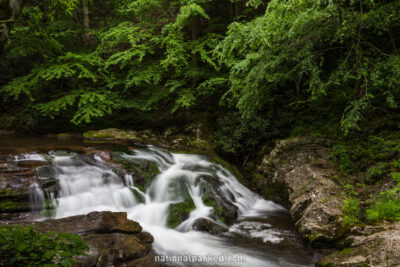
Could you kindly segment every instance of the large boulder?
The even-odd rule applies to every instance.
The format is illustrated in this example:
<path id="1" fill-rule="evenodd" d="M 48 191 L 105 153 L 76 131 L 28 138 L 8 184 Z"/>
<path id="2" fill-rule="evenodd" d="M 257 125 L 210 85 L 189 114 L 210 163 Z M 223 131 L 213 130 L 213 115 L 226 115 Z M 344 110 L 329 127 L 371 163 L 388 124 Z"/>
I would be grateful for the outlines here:
<path id="1" fill-rule="evenodd" d="M 330 157 L 329 141 L 323 139 L 313 138 L 293 138 L 295 139 L 281 140 L 269 154 L 265 156 L 258 168 L 265 178 L 256 180 L 257 185 L 262 191 L 270 193 L 271 188 L 275 188 L 276 191 L 285 192 L 285 194 L 280 194 L 280 199 L 273 199 L 284 203 L 287 196 L 286 203 L 295 222 L 299 233 L 315 247 L 319 247 L 322 245 L 331 244 L 343 237 L 344 231 L 342 224 L 343 213 L 342 208 L 343 204 L 342 187 L 336 179 L 340 176 L 335 170 L 334 164 Z"/>
<path id="2" fill-rule="evenodd" d="M 146 256 L 151 252 L 154 239 L 149 233 L 143 232 L 141 226 L 136 222 L 129 220 L 126 213 L 100 212 L 93 212 L 86 215 L 75 216 L 59 219 L 52 219 L 43 221 L 31 222 L 20 222 L 17 224 L 28 225 L 32 225 L 37 231 L 44 232 L 52 231 L 56 233 L 70 233 L 80 235 L 89 247 L 87 252 L 88 256 L 80 256 L 81 266 L 141 266 L 139 265 L 129 265 L 126 263 L 134 262 Z M 0 224 L 4 225 L 15 224 L 15 222 L 1 222 Z M 151 259 L 146 259 L 147 263 Z"/>

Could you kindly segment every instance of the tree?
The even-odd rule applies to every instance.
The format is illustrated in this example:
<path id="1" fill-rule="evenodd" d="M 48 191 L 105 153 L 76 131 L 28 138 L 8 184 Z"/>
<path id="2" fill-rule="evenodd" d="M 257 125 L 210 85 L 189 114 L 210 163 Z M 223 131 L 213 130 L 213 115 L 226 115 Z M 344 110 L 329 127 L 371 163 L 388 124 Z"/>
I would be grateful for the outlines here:
<path id="1" fill-rule="evenodd" d="M 23 6 L 23 0 L 0 0 L 0 54 L 1 54 L 7 41 L 9 33 L 12 27 L 12 26 L 18 18 Z"/>

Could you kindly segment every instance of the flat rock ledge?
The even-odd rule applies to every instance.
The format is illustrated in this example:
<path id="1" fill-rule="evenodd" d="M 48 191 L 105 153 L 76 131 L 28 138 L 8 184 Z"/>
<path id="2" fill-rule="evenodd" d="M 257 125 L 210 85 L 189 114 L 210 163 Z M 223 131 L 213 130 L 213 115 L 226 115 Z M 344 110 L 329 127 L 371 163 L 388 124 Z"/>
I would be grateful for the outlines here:
<path id="1" fill-rule="evenodd" d="M 90 256 L 79 256 L 80 266 L 149 266 L 154 258 L 154 254 L 152 251 L 152 244 L 154 240 L 151 234 L 142 231 L 142 227 L 136 222 L 129 220 L 126 213 L 120 212 L 93 212 L 86 215 L 81 215 L 58 219 L 51 219 L 43 221 L 25 222 L 0 222 L 1 225 L 19 224 L 22 225 L 32 225 L 37 231 L 44 232 L 53 231 L 56 233 L 70 233 L 80 235 L 90 248 L 86 253 Z"/>

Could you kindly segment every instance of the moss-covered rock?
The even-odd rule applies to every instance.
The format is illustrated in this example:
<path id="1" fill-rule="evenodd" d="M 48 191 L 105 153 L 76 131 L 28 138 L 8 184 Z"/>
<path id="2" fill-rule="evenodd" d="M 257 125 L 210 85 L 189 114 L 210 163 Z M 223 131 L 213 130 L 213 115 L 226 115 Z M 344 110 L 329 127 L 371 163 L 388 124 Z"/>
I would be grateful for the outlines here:
<path id="1" fill-rule="evenodd" d="M 197 185 L 199 186 L 202 195 L 202 199 L 204 204 L 213 208 L 211 216 L 214 220 L 219 221 L 228 225 L 233 223 L 237 218 L 237 207 L 233 203 L 233 195 L 232 199 L 228 199 L 222 192 L 220 188 L 222 184 L 217 178 L 209 176 L 201 176 L 197 181 Z"/>
<path id="2" fill-rule="evenodd" d="M 25 201 L 19 200 L 21 201 L 17 201 L 10 199 L 0 199 L 0 213 L 10 213 L 23 212 L 27 212 L 31 210 L 29 203 L 29 200 Z"/>
<path id="3" fill-rule="evenodd" d="M 135 185 L 144 190 L 151 182 L 160 172 L 157 166 L 154 162 L 144 160 L 136 159 L 127 159 L 123 157 L 121 152 L 113 152 L 112 155 L 112 161 L 120 166 L 120 168 L 114 168 L 114 170 L 119 176 L 123 177 L 127 174 L 132 175 Z"/>
<path id="4" fill-rule="evenodd" d="M 132 261 L 139 259 L 149 254 L 152 248 L 153 237 L 148 233 L 142 232 L 142 228 L 139 223 L 129 220 L 126 213 L 100 212 L 93 212 L 86 215 L 81 215 L 64 218 L 30 222 L 17 222 L 23 225 L 31 225 L 36 231 L 43 232 L 53 231 L 56 233 L 67 233 L 78 234 L 89 247 L 84 256 L 81 256 L 76 259 L 82 262 L 78 266 L 105 266 L 109 265 L 116 266 L 138 266 L 129 264 Z M 0 222 L 0 226 L 12 223 L 4 223 Z"/>
<path id="5" fill-rule="evenodd" d="M 194 201 L 190 198 L 189 198 L 184 201 L 170 204 L 169 209 L 169 214 L 166 223 L 168 227 L 173 228 L 177 227 L 179 224 L 189 218 L 189 215 L 191 211 L 195 209 Z"/>
<path id="6" fill-rule="evenodd" d="M 150 131 L 141 131 L 123 130 L 114 128 L 105 129 L 96 131 L 88 131 L 83 134 L 83 138 L 88 140 L 95 141 L 130 141 L 136 143 L 143 144 L 152 143 L 156 143 L 158 139 L 155 134 Z"/>

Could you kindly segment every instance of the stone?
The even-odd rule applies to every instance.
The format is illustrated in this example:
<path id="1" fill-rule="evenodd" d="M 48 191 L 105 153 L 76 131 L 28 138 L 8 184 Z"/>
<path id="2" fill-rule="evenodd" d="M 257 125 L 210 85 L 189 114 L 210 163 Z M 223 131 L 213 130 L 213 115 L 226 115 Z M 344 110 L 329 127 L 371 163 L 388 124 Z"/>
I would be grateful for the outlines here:
<path id="1" fill-rule="evenodd" d="M 150 131 L 139 131 L 125 130 L 113 128 L 108 128 L 110 129 L 106 129 L 95 131 L 88 131 L 83 134 L 83 138 L 88 140 L 95 141 L 129 141 L 140 144 L 153 143 L 158 139 L 155 134 Z"/>
<path id="2" fill-rule="evenodd" d="M 215 235 L 220 234 L 226 231 L 226 229 L 212 221 L 206 218 L 200 218 L 196 220 L 193 225 L 193 229 L 197 231 L 206 232 L 210 234 Z"/>
<path id="3" fill-rule="evenodd" d="M 400 222 L 392 223 L 388 223 L 374 227 L 371 226 L 365 227 L 363 231 L 356 235 L 346 238 L 351 241 L 348 247 L 339 252 L 333 253 L 319 260 L 316 265 L 320 267 L 327 266 L 336 266 L 340 267 L 351 266 L 357 267 L 368 266 L 374 267 L 395 266 L 400 266 Z M 374 230 L 370 228 L 377 228 Z"/>
<path id="4" fill-rule="evenodd" d="M 23 225 L 32 225 L 35 230 L 42 232 L 54 231 L 56 233 L 68 233 L 80 235 L 85 243 L 89 246 L 86 256 L 80 256 L 76 259 L 80 261 L 80 266 L 141 266 L 130 264 L 142 262 L 147 263 L 154 257 L 146 257 L 152 250 L 153 237 L 149 233 L 143 232 L 139 223 L 129 220 L 126 213 L 118 212 L 119 213 L 107 212 L 93 212 L 86 215 L 81 215 L 58 219 L 53 219 L 42 221 L 22 221 L 17 223 Z M 0 222 L 0 225 L 7 225 L 14 224 L 17 222 Z M 143 261 L 139 260 L 145 258 Z"/>
<path id="5" fill-rule="evenodd" d="M 333 178 L 338 176 L 334 166 L 333 162 L 330 158 L 330 150 L 327 146 L 327 141 L 322 139 L 314 138 L 296 138 L 280 141 L 270 153 L 264 156 L 262 163 L 258 167 L 258 171 L 264 175 L 266 179 L 257 179 L 257 186 L 267 191 L 269 186 L 274 186 L 286 191 L 287 195 L 286 205 L 289 209 L 292 217 L 296 223 L 297 229 L 303 238 L 307 240 L 315 247 L 320 247 L 330 243 L 331 244 L 342 238 L 346 231 L 342 228 L 343 208 L 342 186 Z"/>

